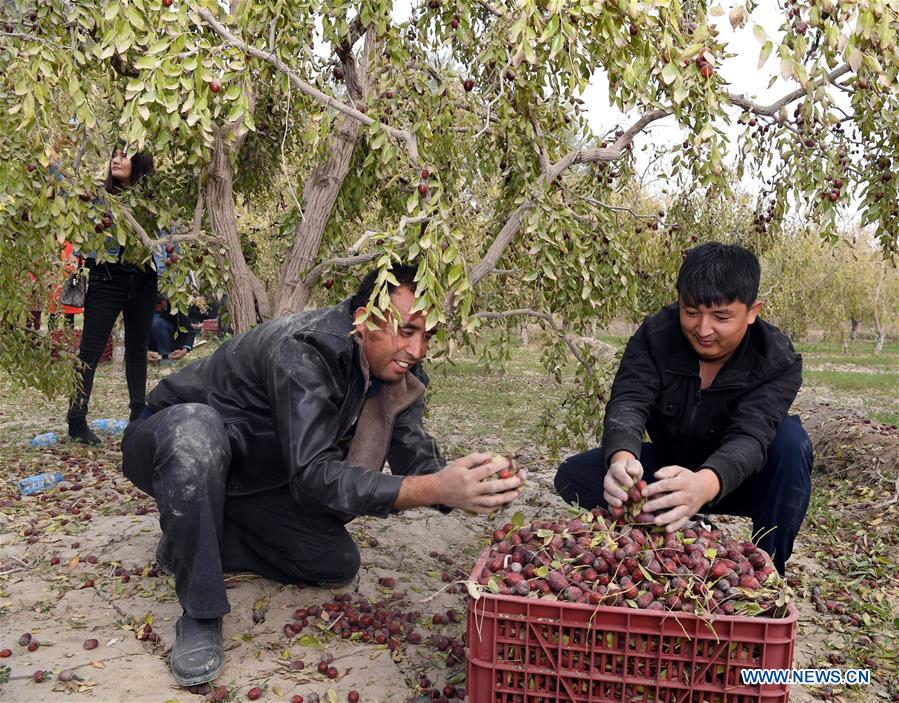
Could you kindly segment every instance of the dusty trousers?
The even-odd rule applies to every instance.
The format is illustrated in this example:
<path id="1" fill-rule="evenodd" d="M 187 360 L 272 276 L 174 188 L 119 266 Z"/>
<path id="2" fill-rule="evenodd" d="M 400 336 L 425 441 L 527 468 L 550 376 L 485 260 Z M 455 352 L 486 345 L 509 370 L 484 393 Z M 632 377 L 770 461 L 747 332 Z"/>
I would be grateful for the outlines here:
<path id="1" fill-rule="evenodd" d="M 227 496 L 226 485 L 232 450 L 221 416 L 208 405 L 189 403 L 171 406 L 129 424 L 122 441 L 123 471 L 129 480 L 156 500 L 163 537 L 160 558 L 174 574 L 178 599 L 188 616 L 199 619 L 219 617 L 230 611 L 224 585 L 224 571 L 249 571 L 282 583 L 304 583 L 323 586 L 341 585 L 353 579 L 360 565 L 359 551 L 341 520 L 330 513 L 298 503 L 287 488 L 244 496 Z"/>

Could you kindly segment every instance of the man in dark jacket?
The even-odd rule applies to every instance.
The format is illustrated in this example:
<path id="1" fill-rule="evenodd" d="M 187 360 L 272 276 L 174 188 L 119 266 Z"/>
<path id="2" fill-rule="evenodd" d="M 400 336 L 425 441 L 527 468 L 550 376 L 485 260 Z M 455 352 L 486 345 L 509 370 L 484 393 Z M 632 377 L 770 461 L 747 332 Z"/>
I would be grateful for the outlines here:
<path id="1" fill-rule="evenodd" d="M 490 478 L 509 465 L 507 460 L 482 453 L 469 455 L 446 465 L 434 440 L 422 427 L 426 378 L 420 367 L 431 333 L 421 312 L 414 312 L 415 267 L 395 265 L 390 271 L 398 284 L 387 287 L 400 319 L 371 328 L 362 319 L 375 286 L 377 271 L 370 272 L 354 297 L 332 307 L 270 321 L 226 342 L 213 354 L 166 378 L 150 393 L 144 417 L 128 426 L 122 441 L 124 475 L 157 500 L 163 536 L 156 559 L 174 573 L 178 598 L 185 612 L 177 624 L 170 666 L 179 685 L 191 686 L 215 679 L 224 663 L 220 622 L 229 609 L 223 581 L 223 570 L 251 571 L 279 582 L 334 586 L 350 582 L 360 568 L 360 554 L 344 525 L 358 514 L 385 517 L 393 511 L 422 506 L 439 506 L 483 513 L 513 501 L 525 477 Z M 387 458 L 391 474 L 381 472 Z"/>
<path id="2" fill-rule="evenodd" d="M 678 301 L 645 320 L 626 346 L 606 409 L 602 447 L 570 458 L 560 466 L 555 479 L 556 488 L 565 500 L 586 507 L 619 507 L 627 498 L 626 490 L 642 478 L 648 482 L 644 511 L 655 515 L 654 523 L 675 532 L 699 511 L 752 517 L 758 544 L 770 554 L 781 575 L 805 515 L 811 492 L 812 445 L 797 416 L 786 416 L 801 384 L 801 359 L 784 333 L 757 317 L 763 302 L 756 300 L 761 270 L 757 258 L 742 246 L 707 243 L 688 252 L 677 280 Z M 652 443 L 641 442 L 646 431 Z"/>

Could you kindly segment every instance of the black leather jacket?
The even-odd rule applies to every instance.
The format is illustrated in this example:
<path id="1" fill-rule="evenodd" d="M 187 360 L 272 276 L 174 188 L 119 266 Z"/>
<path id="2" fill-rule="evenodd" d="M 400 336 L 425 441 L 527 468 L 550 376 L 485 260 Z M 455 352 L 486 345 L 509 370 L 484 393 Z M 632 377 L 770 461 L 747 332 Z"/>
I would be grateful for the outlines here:
<path id="1" fill-rule="evenodd" d="M 717 502 L 764 466 L 768 449 L 802 382 L 802 358 L 794 350 L 789 338 L 773 326 L 758 318 L 748 329 L 744 339 L 707 389 L 700 391 L 699 360 L 680 328 L 677 303 L 672 303 L 645 320 L 628 342 L 613 384 L 606 410 L 602 443 L 607 462 L 615 451 L 626 450 L 639 457 L 644 429 L 666 463 L 693 469 L 710 468 L 717 474 L 722 489 L 712 503 Z"/>
<path id="2" fill-rule="evenodd" d="M 433 474 L 445 465 L 435 440 L 422 429 L 426 377 L 418 364 L 399 384 L 369 384 L 367 365 L 353 332 L 350 301 L 338 305 L 267 322 L 224 343 L 215 353 L 162 380 L 147 398 L 153 412 L 177 403 L 195 402 L 209 405 L 221 415 L 231 442 L 232 460 L 228 481 L 228 495 L 244 495 L 286 486 L 302 506 L 350 515 L 387 515 L 393 506 L 404 474 Z M 358 419 L 366 403 L 366 431 L 360 433 Z M 386 453 L 392 474 L 381 473 Z M 347 460 L 352 444 L 354 463 Z M 385 409 L 382 404 L 402 398 Z M 367 435 L 366 441 L 358 442 L 361 434 Z M 380 405 L 370 400 L 377 395 Z"/>

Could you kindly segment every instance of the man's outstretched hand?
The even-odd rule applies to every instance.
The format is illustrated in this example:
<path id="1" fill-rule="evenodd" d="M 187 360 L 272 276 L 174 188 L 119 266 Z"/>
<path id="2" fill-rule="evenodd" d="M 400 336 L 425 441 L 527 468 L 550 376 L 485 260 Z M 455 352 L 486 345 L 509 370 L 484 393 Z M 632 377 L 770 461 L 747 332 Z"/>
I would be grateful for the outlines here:
<path id="1" fill-rule="evenodd" d="M 453 461 L 437 473 L 421 476 L 405 476 L 393 508 L 399 510 L 429 505 L 442 505 L 475 513 L 488 513 L 511 503 L 518 497 L 520 487 L 526 479 L 526 472 L 519 470 L 514 475 L 510 475 L 511 463 L 507 458 L 489 453 L 474 453 Z"/>
<path id="2" fill-rule="evenodd" d="M 610 464 L 604 479 L 604 498 L 609 506 L 619 507 L 628 499 L 627 490 L 643 477 L 643 467 L 639 460 L 631 453 L 627 451 L 618 451 L 611 458 Z"/>
<path id="3" fill-rule="evenodd" d="M 461 458 L 449 464 L 434 476 L 437 480 L 438 502 L 444 505 L 476 513 L 488 513 L 513 502 L 519 496 L 519 488 L 525 481 L 526 475 L 523 469 L 506 478 L 499 478 L 510 470 L 512 464 L 506 457 L 484 453 L 475 453 Z"/>
<path id="4" fill-rule="evenodd" d="M 717 475 L 709 469 L 701 469 L 695 472 L 683 467 L 674 465 L 664 467 L 655 472 L 655 480 L 642 491 L 647 500 L 643 508 L 644 512 L 656 514 L 654 521 L 656 525 L 665 526 L 667 532 L 674 532 L 682 528 L 704 504 L 715 498 L 720 490 L 720 485 Z"/>

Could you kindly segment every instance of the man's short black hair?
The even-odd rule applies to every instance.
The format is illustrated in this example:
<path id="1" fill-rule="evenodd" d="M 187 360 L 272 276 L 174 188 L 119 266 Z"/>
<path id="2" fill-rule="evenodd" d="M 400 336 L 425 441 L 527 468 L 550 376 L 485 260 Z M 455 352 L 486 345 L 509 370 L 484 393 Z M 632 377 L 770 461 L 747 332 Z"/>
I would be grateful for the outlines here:
<path id="1" fill-rule="evenodd" d="M 414 292 L 416 288 L 415 276 L 417 271 L 417 266 L 406 264 L 394 264 L 389 270 L 400 286 L 387 282 L 388 293 L 392 294 L 398 287 L 405 287 Z M 378 275 L 380 269 L 376 268 L 368 272 L 362 280 L 358 290 L 351 300 L 352 311 L 366 306 L 372 296 Z"/>
<path id="2" fill-rule="evenodd" d="M 750 306 L 756 301 L 760 281 L 761 269 L 758 259 L 751 251 L 739 245 L 710 242 L 696 247 L 688 252 L 678 274 L 676 287 L 680 301 L 689 306 L 694 307 L 701 305 L 709 307 L 728 304 L 738 301 Z"/>

